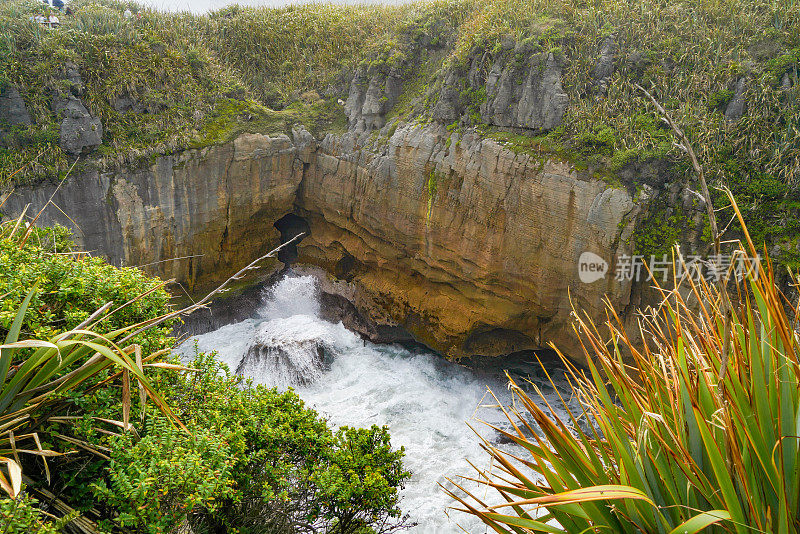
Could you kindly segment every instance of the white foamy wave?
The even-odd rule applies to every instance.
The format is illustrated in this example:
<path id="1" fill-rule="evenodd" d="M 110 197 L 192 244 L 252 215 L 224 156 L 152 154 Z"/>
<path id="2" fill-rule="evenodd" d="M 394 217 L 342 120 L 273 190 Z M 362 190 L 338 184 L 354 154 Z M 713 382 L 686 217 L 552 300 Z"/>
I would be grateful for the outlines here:
<path id="1" fill-rule="evenodd" d="M 341 326 L 321 321 L 316 317 L 308 315 L 295 315 L 290 317 L 274 319 L 263 322 L 254 328 L 252 343 L 236 368 L 237 374 L 252 377 L 256 383 L 264 383 L 284 389 L 288 387 L 312 384 L 321 377 L 330 366 L 330 361 L 335 353 L 345 349 L 357 340 L 355 336 Z"/>
<path id="2" fill-rule="evenodd" d="M 312 276 L 298 276 L 290 275 L 282 278 L 274 285 L 265 291 L 264 303 L 258 311 L 258 315 L 266 319 L 287 318 L 299 315 L 319 316 L 320 306 L 317 293 L 316 282 Z"/>

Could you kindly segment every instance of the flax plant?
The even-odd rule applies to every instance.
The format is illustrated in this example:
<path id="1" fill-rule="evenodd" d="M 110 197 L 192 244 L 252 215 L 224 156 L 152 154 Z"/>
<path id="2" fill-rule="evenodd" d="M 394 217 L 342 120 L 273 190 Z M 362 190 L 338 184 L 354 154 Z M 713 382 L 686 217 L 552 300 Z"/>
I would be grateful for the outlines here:
<path id="1" fill-rule="evenodd" d="M 663 299 L 659 306 L 642 313 L 634 337 L 609 305 L 606 325 L 596 326 L 590 319 L 578 316 L 575 327 L 584 348 L 588 369 L 582 371 L 561 356 L 568 368 L 572 396 L 580 401 L 578 410 L 563 397 L 562 418 L 553 411 L 536 385 L 531 396 L 516 382 L 509 382 L 516 401 L 506 411 L 512 430 L 495 429 L 520 447 L 509 453 L 487 441 L 482 444 L 496 468 L 479 471 L 476 481 L 497 491 L 505 503 L 491 506 L 474 493 L 454 497 L 465 510 L 499 533 L 548 532 L 640 532 L 652 533 L 737 532 L 800 533 L 800 359 L 797 324 L 800 303 L 791 303 L 778 287 L 768 258 L 733 285 L 727 371 L 721 373 L 726 335 L 720 290 L 701 281 L 676 281 L 677 290 L 660 289 Z M 738 252 L 757 259 L 757 251 L 745 229 L 746 243 Z M 743 227 L 742 215 L 733 201 Z"/>

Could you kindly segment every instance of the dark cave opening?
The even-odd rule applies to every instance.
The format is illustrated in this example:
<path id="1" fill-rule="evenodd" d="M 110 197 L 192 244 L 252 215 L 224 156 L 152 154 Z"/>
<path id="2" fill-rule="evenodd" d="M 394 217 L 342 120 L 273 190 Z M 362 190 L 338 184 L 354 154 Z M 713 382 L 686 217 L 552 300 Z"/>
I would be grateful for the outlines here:
<path id="1" fill-rule="evenodd" d="M 281 236 L 280 240 L 281 244 L 286 243 L 301 234 L 305 235 L 279 251 L 277 256 L 279 260 L 287 266 L 289 266 L 297 260 L 298 256 L 297 244 L 310 234 L 310 227 L 307 221 L 303 218 L 293 213 L 289 213 L 276 221 L 273 226 L 280 232 Z"/>

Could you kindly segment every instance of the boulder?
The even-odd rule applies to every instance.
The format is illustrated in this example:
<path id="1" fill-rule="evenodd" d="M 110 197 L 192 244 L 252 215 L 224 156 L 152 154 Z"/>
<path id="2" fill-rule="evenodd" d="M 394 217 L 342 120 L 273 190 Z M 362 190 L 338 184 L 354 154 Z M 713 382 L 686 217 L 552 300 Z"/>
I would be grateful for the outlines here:
<path id="1" fill-rule="evenodd" d="M 788 72 L 786 72 L 783 76 L 781 82 L 781 89 L 785 91 L 791 90 L 791 89 L 793 85 L 791 79 L 791 78 Z"/>
<path id="2" fill-rule="evenodd" d="M 103 128 L 100 119 L 92 116 L 81 101 L 72 94 L 66 96 L 56 95 L 53 100 L 53 111 L 63 116 L 60 129 L 60 137 L 59 146 L 67 153 L 73 155 L 80 155 L 85 149 L 97 146 L 102 143 Z"/>
<path id="3" fill-rule="evenodd" d="M 463 73 L 453 70 L 449 70 L 443 77 L 438 99 L 432 110 L 432 115 L 435 120 L 443 124 L 450 124 L 458 120 L 461 116 L 463 112 L 463 105 L 461 102 L 461 93 L 460 88 L 463 87 Z"/>
<path id="4" fill-rule="evenodd" d="M 79 67 L 73 62 L 66 62 L 61 72 L 62 79 L 66 81 L 71 93 L 78 97 L 83 96 L 85 90 L 85 86 L 79 71 Z"/>

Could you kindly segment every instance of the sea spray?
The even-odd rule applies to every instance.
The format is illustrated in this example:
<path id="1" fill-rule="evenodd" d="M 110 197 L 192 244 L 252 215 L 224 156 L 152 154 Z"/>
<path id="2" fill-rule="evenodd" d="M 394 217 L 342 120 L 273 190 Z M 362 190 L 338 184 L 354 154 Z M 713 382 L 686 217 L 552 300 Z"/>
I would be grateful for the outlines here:
<path id="1" fill-rule="evenodd" d="M 479 463 L 484 459 L 479 447 L 480 440 L 468 426 L 469 421 L 487 439 L 494 440 L 498 437 L 485 426 L 476 423 L 475 418 L 502 425 L 505 420 L 486 390 L 489 385 L 504 403 L 510 401 L 502 381 L 496 377 L 479 376 L 467 369 L 428 352 L 412 351 L 397 345 L 374 345 L 341 326 L 320 319 L 320 308 L 314 277 L 289 274 L 265 292 L 263 303 L 249 319 L 188 340 L 182 347 L 185 355 L 190 356 L 195 340 L 200 351 L 216 351 L 220 359 L 256 382 L 280 388 L 294 387 L 302 398 L 336 425 L 360 426 L 389 425 L 393 446 L 406 448 L 405 465 L 413 474 L 402 493 L 401 507 L 417 525 L 412 531 L 419 533 L 437 533 L 460 532 L 456 522 L 471 532 L 484 532 L 484 527 L 472 517 L 445 509 L 453 504 L 438 485 L 449 485 L 446 478 L 475 474 L 467 460 Z"/>

